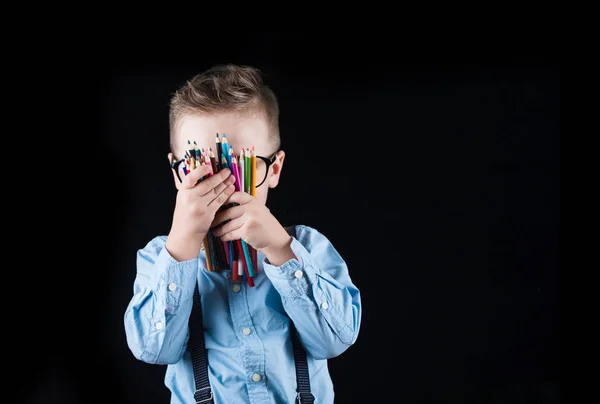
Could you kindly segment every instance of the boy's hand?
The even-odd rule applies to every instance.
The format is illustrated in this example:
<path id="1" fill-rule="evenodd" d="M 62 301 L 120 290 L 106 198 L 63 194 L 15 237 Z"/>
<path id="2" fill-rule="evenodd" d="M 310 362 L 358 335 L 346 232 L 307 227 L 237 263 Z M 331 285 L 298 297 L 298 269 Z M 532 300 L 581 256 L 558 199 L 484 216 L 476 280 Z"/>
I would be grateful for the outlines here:
<path id="1" fill-rule="evenodd" d="M 234 192 L 225 203 L 237 203 L 238 205 L 219 212 L 215 215 L 212 227 L 213 234 L 225 241 L 240 239 L 264 254 L 272 265 L 279 266 L 291 259 L 296 258 L 290 247 L 291 237 L 279 222 L 269 211 L 266 206 L 247 193 L 243 192 Z M 226 220 L 230 221 L 222 225 Z"/>
<path id="2" fill-rule="evenodd" d="M 217 211 L 234 191 L 234 179 L 229 170 L 223 170 L 199 183 L 199 179 L 210 173 L 210 166 L 202 166 L 195 169 L 185 176 L 177 194 L 176 202 L 171 229 L 165 246 L 173 258 L 179 261 L 184 261 L 198 257 L 202 244 Z"/>

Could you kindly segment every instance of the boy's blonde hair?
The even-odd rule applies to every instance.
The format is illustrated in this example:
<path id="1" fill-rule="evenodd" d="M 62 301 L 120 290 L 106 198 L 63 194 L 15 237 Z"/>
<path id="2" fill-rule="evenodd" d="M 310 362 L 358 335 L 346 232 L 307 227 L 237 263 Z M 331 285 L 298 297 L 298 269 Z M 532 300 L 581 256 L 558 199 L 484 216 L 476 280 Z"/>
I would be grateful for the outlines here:
<path id="1" fill-rule="evenodd" d="M 279 110 L 278 101 L 273 91 L 263 83 L 262 74 L 257 68 L 231 64 L 214 66 L 189 80 L 177 90 L 171 98 L 169 115 L 171 150 L 174 150 L 173 139 L 176 128 L 182 116 L 190 114 L 205 113 L 236 112 L 244 114 L 261 114 L 267 121 L 269 128 L 269 136 L 277 151 L 280 147 L 279 124 Z"/>

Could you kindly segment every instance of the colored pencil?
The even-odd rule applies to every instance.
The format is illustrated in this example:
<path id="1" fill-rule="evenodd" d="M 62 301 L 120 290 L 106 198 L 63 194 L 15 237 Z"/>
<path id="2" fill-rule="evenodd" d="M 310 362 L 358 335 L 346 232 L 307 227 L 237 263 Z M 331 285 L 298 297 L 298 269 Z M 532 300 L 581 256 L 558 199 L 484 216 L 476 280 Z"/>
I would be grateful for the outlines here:
<path id="1" fill-rule="evenodd" d="M 214 237 L 209 232 L 203 241 L 203 245 L 205 253 L 207 268 L 209 271 L 218 270 L 222 267 L 222 263 L 218 262 L 218 257 L 215 250 L 213 245 L 215 241 L 210 239 Z M 202 154 L 200 149 L 194 140 L 194 145 L 192 150 L 189 152 L 193 155 L 191 160 L 196 161 L 192 164 L 194 164 L 197 168 L 206 164 L 206 160 L 202 158 Z M 211 166 L 211 171 L 205 176 L 200 179 L 200 181 L 213 175 L 214 173 Z M 192 143 L 188 139 L 188 144 Z"/>
<path id="2" fill-rule="evenodd" d="M 219 167 L 219 170 L 222 169 L 221 164 L 222 149 L 222 145 L 219 136 L 218 132 L 216 135 L 216 157 L 215 155 L 216 162 Z"/>
<path id="3" fill-rule="evenodd" d="M 242 276 L 244 276 L 244 267 L 243 265 L 239 265 L 238 270 L 238 275 L 241 279 Z"/>
<path id="4" fill-rule="evenodd" d="M 254 197 L 256 197 L 256 154 L 253 145 L 250 151 L 250 194 Z M 252 262 L 257 273 L 259 267 L 257 257 L 257 250 L 253 248 L 251 250 L 251 256 Z"/>
<path id="5" fill-rule="evenodd" d="M 244 261 L 245 267 L 247 270 L 247 276 L 250 278 L 254 277 L 255 275 L 250 255 L 246 241 L 241 240 L 241 244 L 240 242 L 243 251 L 243 255 L 242 257 Z M 232 171 L 236 178 L 236 190 L 240 192 L 240 185 L 241 181 L 239 181 L 239 174 L 238 165 L 235 158 L 232 161 Z M 239 242 L 240 240 L 236 240 Z"/>
<path id="6" fill-rule="evenodd" d="M 256 195 L 256 154 L 254 151 L 254 145 L 250 150 L 250 169 L 248 175 L 248 177 L 250 184 L 248 191 L 249 194 L 255 197 Z M 252 260 L 252 265 L 254 265 L 254 269 L 258 274 L 258 253 L 255 248 L 250 248 L 250 256 Z"/>
<path id="7" fill-rule="evenodd" d="M 232 241 L 228 241 L 230 242 L 227 242 L 227 246 L 229 254 L 228 256 L 228 260 L 230 268 L 233 268 L 233 263 L 236 258 L 236 256 L 234 250 L 234 244 Z M 221 164 L 222 168 L 229 168 L 231 171 L 231 167 L 228 164 L 228 162 L 224 154 L 221 158 Z M 225 208 L 224 206 L 221 208 Z"/>
<path id="8" fill-rule="evenodd" d="M 231 169 L 232 161 L 232 160 L 234 156 L 233 146 L 229 146 L 228 155 L 228 163 Z"/>
<path id="9" fill-rule="evenodd" d="M 222 154 L 225 158 L 229 168 L 230 168 L 231 163 L 229 159 L 229 146 L 228 141 L 225 134 L 221 134 L 221 142 Z"/>
<path id="10" fill-rule="evenodd" d="M 209 156 L 212 168 L 215 174 L 219 172 L 221 170 L 219 170 L 215 155 L 214 154 L 211 147 L 210 149 L 209 147 Z"/>
<path id="11" fill-rule="evenodd" d="M 251 287 L 254 285 L 253 281 L 249 276 L 249 274 L 246 268 L 247 266 L 243 252 L 243 248 L 239 242 L 238 239 L 236 245 L 239 248 L 229 250 L 239 252 L 233 258 L 233 268 L 238 270 L 232 270 L 232 280 L 241 280 L 241 278 L 245 272 L 248 279 L 248 283 Z M 239 178 L 236 177 L 234 172 L 232 168 L 231 168 L 233 176 L 236 180 L 234 185 L 236 189 L 239 189 Z M 239 259 L 241 255 L 242 259 L 242 265 L 237 264 Z M 232 246 L 233 241 L 228 243 Z"/>
<path id="12" fill-rule="evenodd" d="M 239 282 L 243 273 L 242 271 L 242 274 L 239 273 L 239 264 L 238 260 L 235 260 L 233 263 L 232 274 L 232 281 L 237 282 Z"/>
<path id="13" fill-rule="evenodd" d="M 205 237 L 204 242 L 205 255 L 207 264 L 207 268 L 210 272 L 220 268 L 222 265 L 218 261 L 217 251 L 215 249 L 214 236 L 209 231 Z M 205 154 L 203 158 L 199 148 L 195 144 L 195 150 L 199 159 L 200 166 L 209 165 L 211 171 L 203 178 L 208 178 L 215 174 L 213 170 L 207 155 Z"/>
<path id="14" fill-rule="evenodd" d="M 250 178 L 251 171 L 250 164 L 250 153 L 248 148 L 246 148 L 245 156 L 243 160 L 244 168 L 245 178 L 244 182 L 245 186 L 242 190 L 250 195 L 250 187 L 251 183 Z"/>
<path id="15" fill-rule="evenodd" d="M 239 164 L 238 162 L 238 168 L 240 176 L 240 188 L 244 190 L 245 182 L 245 173 L 244 168 L 245 170 L 245 165 L 243 164 Z M 243 162 L 244 160 L 244 148 L 241 148 L 239 158 L 239 162 Z"/>
<path id="16" fill-rule="evenodd" d="M 204 238 L 203 242 L 203 246 L 205 254 L 205 258 L 207 266 L 208 271 L 213 271 L 214 268 L 213 268 L 211 256 L 209 246 L 209 239 L 208 235 Z"/>
<path id="17" fill-rule="evenodd" d="M 190 140 L 188 140 L 188 146 L 187 153 L 190 157 L 190 169 L 192 170 L 196 168 L 195 159 L 195 152 L 192 145 L 191 144 Z"/>
<path id="18" fill-rule="evenodd" d="M 188 148 L 185 152 L 185 156 L 184 163 L 185 161 L 184 174 L 186 175 L 193 169 L 203 164 L 198 161 L 199 149 L 195 141 L 193 147 L 188 139 Z M 207 268 L 210 272 L 214 270 L 213 260 L 211 256 L 211 250 L 210 245 L 209 238 L 207 235 L 202 242 L 206 260 Z M 213 174 L 211 171 L 207 177 Z"/>
<path id="19" fill-rule="evenodd" d="M 251 155 L 251 168 L 250 172 L 251 176 L 250 183 L 250 192 L 252 196 L 256 196 L 256 156 L 254 148 L 254 146 L 253 145 L 250 153 Z"/>
<path id="20" fill-rule="evenodd" d="M 194 143 L 194 148 L 195 156 L 198 162 L 200 162 L 202 158 L 202 156 L 201 151 L 196 142 L 195 140 Z"/>
<path id="21" fill-rule="evenodd" d="M 224 156 L 222 144 L 218 133 L 216 133 L 216 155 L 213 154 L 211 148 L 210 151 L 211 163 L 214 158 L 216 170 L 218 172 L 225 168 L 227 168 L 226 159 L 224 160 Z M 224 242 L 220 241 L 217 248 L 223 257 L 224 261 L 230 267 L 228 268 L 233 268 L 233 260 L 231 256 L 233 251 L 233 247 L 231 242 Z M 234 281 L 238 280 L 236 276 L 231 277 Z M 218 210 L 223 210 L 224 208 L 223 206 Z"/>

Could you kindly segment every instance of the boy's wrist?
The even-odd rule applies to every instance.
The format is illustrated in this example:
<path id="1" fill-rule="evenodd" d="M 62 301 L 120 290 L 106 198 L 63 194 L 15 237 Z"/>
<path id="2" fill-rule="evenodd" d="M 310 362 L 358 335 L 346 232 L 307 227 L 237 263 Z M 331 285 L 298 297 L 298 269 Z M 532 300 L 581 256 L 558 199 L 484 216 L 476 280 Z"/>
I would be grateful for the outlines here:
<path id="1" fill-rule="evenodd" d="M 187 261 L 193 259 L 198 258 L 201 250 L 203 239 L 198 241 L 198 237 L 186 237 L 180 236 L 175 233 L 170 233 L 167 238 L 165 247 L 169 253 L 176 261 L 181 262 Z"/>
<path id="2" fill-rule="evenodd" d="M 280 266 L 292 259 L 297 259 L 291 247 L 292 237 L 283 229 L 285 234 L 278 238 L 260 251 L 265 255 L 265 256 L 270 264 L 276 266 Z"/>

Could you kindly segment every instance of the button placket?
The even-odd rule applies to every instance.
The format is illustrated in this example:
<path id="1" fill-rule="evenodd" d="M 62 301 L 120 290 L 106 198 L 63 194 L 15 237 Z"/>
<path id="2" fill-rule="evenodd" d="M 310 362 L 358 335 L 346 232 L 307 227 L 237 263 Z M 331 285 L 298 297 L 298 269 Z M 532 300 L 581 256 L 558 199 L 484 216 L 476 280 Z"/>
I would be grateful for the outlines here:
<path id="1" fill-rule="evenodd" d="M 257 337 L 259 332 L 255 328 L 251 314 L 250 297 L 248 291 L 250 290 L 246 285 L 231 281 L 231 276 L 227 273 L 228 286 L 229 290 L 227 292 L 232 322 L 237 337 L 243 347 L 242 352 L 244 356 L 243 362 L 244 366 L 244 372 L 250 398 L 252 402 L 268 402 L 268 392 L 266 389 L 266 379 L 264 366 L 265 358 L 264 346 Z"/>

